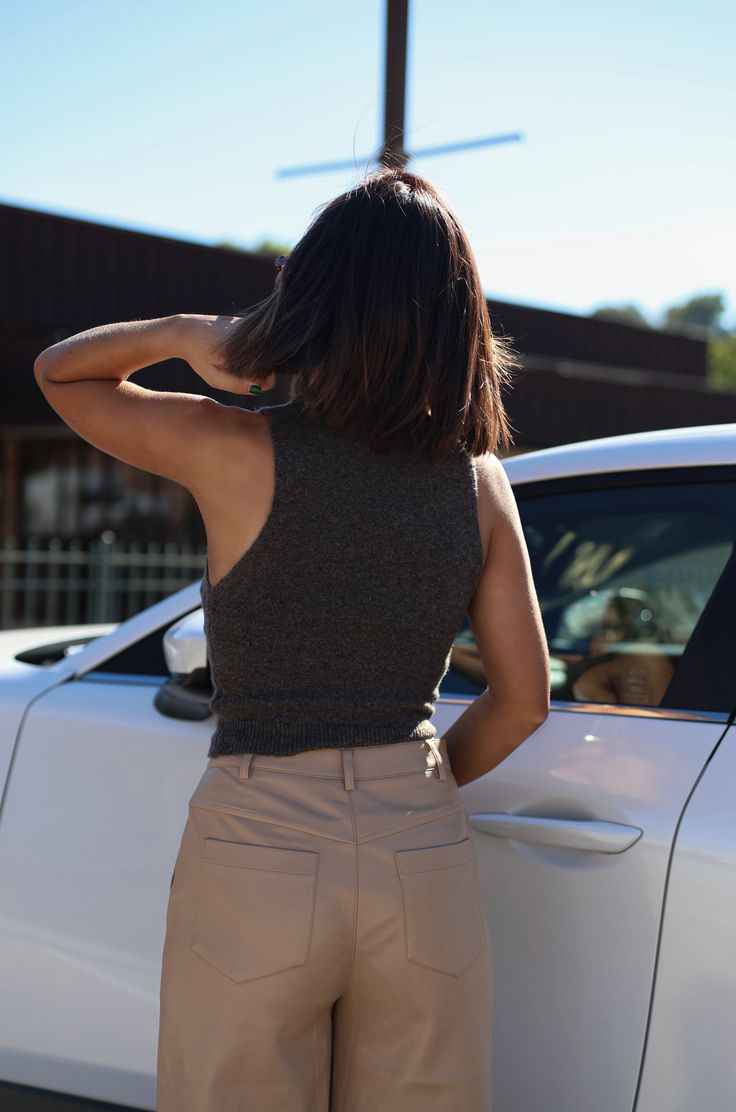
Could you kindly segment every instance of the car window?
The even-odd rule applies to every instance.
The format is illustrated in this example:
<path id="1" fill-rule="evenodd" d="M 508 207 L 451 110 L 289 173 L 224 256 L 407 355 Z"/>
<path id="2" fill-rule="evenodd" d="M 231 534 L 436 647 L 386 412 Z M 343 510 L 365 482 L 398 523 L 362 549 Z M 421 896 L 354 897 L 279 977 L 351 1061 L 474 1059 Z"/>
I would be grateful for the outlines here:
<path id="1" fill-rule="evenodd" d="M 551 667 L 551 700 L 636 706 L 660 706 L 694 630 L 734 550 L 736 530 L 736 482 L 662 482 L 524 496 L 522 487 L 516 494 L 549 647 Z M 486 683 L 467 617 L 457 639 L 441 693 L 482 691 Z"/>

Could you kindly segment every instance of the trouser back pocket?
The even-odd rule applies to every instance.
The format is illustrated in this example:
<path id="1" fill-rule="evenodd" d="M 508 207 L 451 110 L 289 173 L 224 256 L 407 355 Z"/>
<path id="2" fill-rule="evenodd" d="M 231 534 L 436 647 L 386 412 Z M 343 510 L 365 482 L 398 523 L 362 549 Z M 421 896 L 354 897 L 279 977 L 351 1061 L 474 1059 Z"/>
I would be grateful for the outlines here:
<path id="1" fill-rule="evenodd" d="M 447 974 L 458 976 L 468 968 L 480 953 L 486 941 L 473 845 L 469 837 L 459 842 L 431 847 L 394 851 L 402 889 L 406 955 L 408 960 Z"/>
<path id="2" fill-rule="evenodd" d="M 201 844 L 199 876 L 190 943 L 191 949 L 218 970 L 235 981 L 242 982 L 305 964 L 308 960 L 314 914 L 319 853 L 204 837 Z"/>

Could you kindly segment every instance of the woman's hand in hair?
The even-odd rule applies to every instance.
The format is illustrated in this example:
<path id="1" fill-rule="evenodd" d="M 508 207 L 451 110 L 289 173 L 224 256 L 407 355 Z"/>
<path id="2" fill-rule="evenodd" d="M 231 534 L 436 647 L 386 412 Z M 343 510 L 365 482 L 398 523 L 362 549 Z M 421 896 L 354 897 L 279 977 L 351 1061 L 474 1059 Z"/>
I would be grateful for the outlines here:
<path id="1" fill-rule="evenodd" d="M 237 394 L 251 394 L 250 385 L 258 385 L 265 391 L 273 389 L 277 381 L 277 374 L 273 372 L 263 379 L 243 378 L 227 373 L 222 368 L 220 349 L 242 318 L 235 316 L 219 315 L 177 314 L 178 356 L 186 361 L 205 383 L 214 389 Z"/>

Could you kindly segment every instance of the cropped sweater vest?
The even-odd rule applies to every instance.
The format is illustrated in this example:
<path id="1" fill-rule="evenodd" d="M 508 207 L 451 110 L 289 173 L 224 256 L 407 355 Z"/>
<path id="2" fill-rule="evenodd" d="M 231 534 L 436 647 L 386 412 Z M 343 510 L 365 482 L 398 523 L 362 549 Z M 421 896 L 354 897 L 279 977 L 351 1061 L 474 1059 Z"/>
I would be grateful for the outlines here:
<path id="1" fill-rule="evenodd" d="M 275 453 L 275 493 L 267 522 L 253 544 L 213 587 L 206 570 L 200 588 L 213 693 L 210 705 L 217 721 L 207 756 L 247 752 L 282 755 L 323 747 L 351 747 L 432 738 L 437 732 L 431 720 L 441 681 L 449 666 L 452 645 L 480 579 L 483 557 L 477 510 L 477 475 L 473 458 L 459 447 L 441 462 L 422 461 L 409 453 L 382 453 L 314 420 L 300 397 L 284 403 L 260 408 L 268 420 Z"/>

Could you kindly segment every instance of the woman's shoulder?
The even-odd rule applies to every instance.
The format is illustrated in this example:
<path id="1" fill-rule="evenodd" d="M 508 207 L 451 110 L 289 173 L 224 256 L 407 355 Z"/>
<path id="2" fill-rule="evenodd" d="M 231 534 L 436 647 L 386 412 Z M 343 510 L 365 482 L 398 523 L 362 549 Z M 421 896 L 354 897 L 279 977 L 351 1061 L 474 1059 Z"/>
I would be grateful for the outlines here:
<path id="1" fill-rule="evenodd" d="M 482 455 L 470 457 L 475 470 L 477 489 L 477 505 L 479 526 L 483 542 L 484 562 L 490 546 L 491 536 L 500 521 L 514 512 L 516 504 L 511 486 L 500 459 L 493 452 Z"/>

